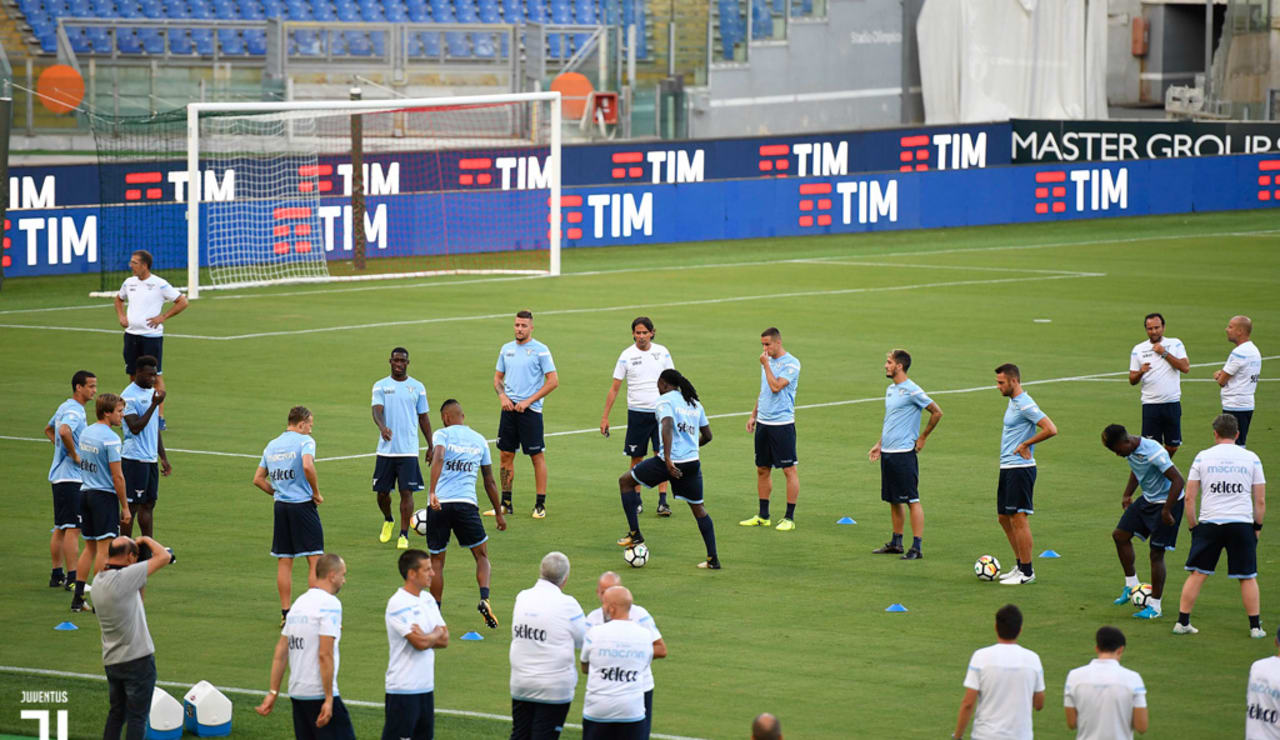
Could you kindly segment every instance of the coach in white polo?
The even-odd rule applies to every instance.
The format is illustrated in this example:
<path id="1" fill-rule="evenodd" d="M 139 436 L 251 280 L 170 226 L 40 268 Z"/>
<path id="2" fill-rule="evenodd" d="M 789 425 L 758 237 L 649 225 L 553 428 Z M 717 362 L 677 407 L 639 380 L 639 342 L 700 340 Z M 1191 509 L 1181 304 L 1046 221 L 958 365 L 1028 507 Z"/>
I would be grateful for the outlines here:
<path id="1" fill-rule="evenodd" d="M 1185 567 L 1189 572 L 1181 593 L 1178 622 L 1174 627 L 1175 634 L 1193 634 L 1199 631 L 1190 624 L 1190 615 L 1205 579 L 1214 573 L 1222 550 L 1226 549 L 1228 557 L 1228 576 L 1240 582 L 1241 594 L 1250 625 L 1250 636 L 1256 638 L 1266 637 L 1260 623 L 1260 599 L 1257 581 L 1257 545 L 1265 514 L 1265 479 L 1261 462 L 1256 454 L 1236 444 L 1239 428 L 1236 416 L 1226 413 L 1214 418 L 1213 431 L 1215 444 L 1197 454 L 1187 477 L 1184 518 L 1193 536 Z M 1200 508 L 1197 514 L 1197 499 L 1201 497 Z"/>
<path id="2" fill-rule="evenodd" d="M 624 442 L 624 453 L 630 457 L 633 469 L 646 457 L 651 443 L 655 454 L 660 450 L 659 429 L 655 412 L 658 400 L 657 379 L 664 369 L 674 368 L 673 360 L 667 348 L 652 341 L 656 333 L 651 319 L 641 315 L 631 322 L 633 343 L 623 350 L 613 370 L 611 387 L 607 394 L 600 426 L 601 434 L 608 437 L 610 430 L 609 416 L 623 380 L 627 385 L 627 431 Z M 658 485 L 659 499 L 656 514 L 665 517 L 672 515 L 667 500 L 667 486 L 664 482 Z M 642 487 L 638 483 L 635 490 L 639 494 Z"/>
<path id="3" fill-rule="evenodd" d="M 1064 705 L 1067 727 L 1076 730 L 1076 737 L 1081 740 L 1114 740 L 1133 737 L 1133 730 L 1144 734 L 1148 727 L 1148 713 L 1146 705 L 1146 690 L 1140 675 L 1134 671 L 1121 667 L 1120 660 L 1125 650 L 1125 636 L 1119 629 L 1111 626 L 1104 626 L 1097 631 L 1095 649 L 1098 656 L 1088 664 L 1070 671 L 1064 685 Z"/>
<path id="4" fill-rule="evenodd" d="M 605 592 L 603 600 L 605 623 L 589 630 L 584 640 L 581 656 L 581 669 L 588 677 L 583 706 L 583 740 L 645 740 L 649 737 L 645 719 L 642 677 L 653 657 L 652 634 L 630 619 L 633 599 L 629 590 L 621 586 L 613 586 Z"/>
<path id="5" fill-rule="evenodd" d="M 1165 319 L 1160 313 L 1149 313 L 1144 320 L 1144 327 L 1149 339 L 1136 345 L 1131 352 L 1128 381 L 1133 385 L 1141 384 L 1142 424 L 1141 436 L 1160 442 L 1170 455 L 1174 455 L 1181 444 L 1180 374 L 1189 372 L 1190 364 L 1184 345 L 1179 339 L 1165 336 Z"/>
<path id="6" fill-rule="evenodd" d="M 398 568 L 404 583 L 388 600 L 384 614 L 389 648 L 389 657 L 385 680 L 384 725 L 382 737 L 387 740 L 410 738 L 414 740 L 432 740 L 434 733 L 434 651 L 448 647 L 449 635 L 447 627 L 429 590 L 433 574 L 430 555 L 421 549 L 407 549 L 398 559 Z"/>
<path id="7" fill-rule="evenodd" d="M 129 264 L 132 275 L 124 281 L 114 300 L 114 306 L 120 326 L 125 329 L 123 353 L 127 374 L 132 382 L 135 376 L 137 358 L 148 355 L 157 359 L 156 390 L 166 391 L 163 375 L 163 343 L 164 323 L 188 308 L 188 299 L 162 277 L 151 273 L 152 256 L 146 249 L 132 252 Z M 163 310 L 165 303 L 172 301 L 173 305 L 167 312 Z M 160 429 L 164 429 L 162 404 L 159 410 L 162 419 Z"/>
<path id="8" fill-rule="evenodd" d="M 971 717 L 973 721 L 972 740 L 1033 740 L 1032 711 L 1039 711 L 1044 707 L 1045 687 L 1042 664 L 1037 654 L 1016 644 L 1022 625 L 1022 614 L 1016 605 L 1007 604 L 995 614 L 996 644 L 975 651 L 970 659 L 963 685 L 966 691 L 959 710 L 953 739 L 960 740 Z"/>
<path id="9" fill-rule="evenodd" d="M 1245 447 L 1255 404 L 1255 394 L 1261 371 L 1262 359 L 1260 351 L 1251 340 L 1252 322 L 1248 316 L 1237 315 L 1230 320 L 1225 330 L 1228 341 L 1236 345 L 1221 369 L 1215 372 L 1213 377 L 1220 387 L 1222 411 L 1237 418 L 1239 427 L 1239 435 L 1235 443 Z"/>
<path id="10" fill-rule="evenodd" d="M 512 639 L 509 651 L 513 726 L 511 740 L 556 740 L 562 731 L 575 691 L 578 678 L 575 666 L 575 652 L 582 647 L 587 627 L 583 610 L 576 600 L 562 591 L 570 572 L 570 560 L 562 553 L 554 550 L 542 558 L 539 579 L 532 588 L 521 591 L 516 597 L 512 619 Z"/>
<path id="11" fill-rule="evenodd" d="M 653 617 L 644 607 L 633 603 L 630 612 L 630 620 L 648 630 L 653 638 L 653 659 L 667 658 L 668 652 L 665 643 Z M 621 577 L 613 571 L 607 571 L 600 576 L 597 583 L 597 596 L 602 606 L 588 614 L 586 619 L 589 629 L 604 624 L 606 620 L 603 609 L 605 593 L 612 587 L 621 585 Z M 648 736 L 652 724 L 653 692 L 655 684 L 651 666 L 646 666 L 641 681 L 644 694 L 645 718 L 645 736 Z"/>

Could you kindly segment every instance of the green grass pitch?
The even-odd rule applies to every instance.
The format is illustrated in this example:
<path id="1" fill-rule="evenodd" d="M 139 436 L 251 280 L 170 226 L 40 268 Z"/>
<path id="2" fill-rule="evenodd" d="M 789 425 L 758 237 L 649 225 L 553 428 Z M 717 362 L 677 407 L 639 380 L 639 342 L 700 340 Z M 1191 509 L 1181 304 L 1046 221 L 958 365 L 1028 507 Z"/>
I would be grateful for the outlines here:
<path id="1" fill-rule="evenodd" d="M 993 612 L 1013 600 L 1027 616 L 1021 642 L 1044 660 L 1049 702 L 1034 720 L 1038 737 L 1068 737 L 1059 698 L 1066 672 L 1090 659 L 1095 628 L 1116 623 L 1129 636 L 1125 664 L 1143 674 L 1150 696 L 1151 738 L 1240 736 L 1248 665 L 1276 650 L 1271 640 L 1250 640 L 1236 585 L 1220 575 L 1209 580 L 1195 613 L 1196 637 L 1172 636 L 1189 534 L 1171 555 L 1164 619 L 1143 624 L 1110 603 L 1123 583 L 1111 540 L 1128 467 L 1098 442 L 1106 423 L 1140 424 L 1139 393 L 1125 382 L 1129 349 L 1144 338 L 1142 316 L 1161 310 L 1194 364 L 1183 385 L 1185 447 L 1174 460 L 1185 473 L 1195 451 L 1210 444 L 1209 422 L 1220 406 L 1210 374 L 1229 354 L 1223 328 L 1233 313 L 1251 314 L 1264 358 L 1280 354 L 1280 235 L 1274 211 L 866 235 L 566 251 L 564 276 L 553 279 L 450 278 L 209 292 L 168 325 L 165 360 L 173 476 L 161 481 L 156 534 L 180 556 L 148 586 L 147 608 L 161 680 L 263 690 L 278 629 L 269 499 L 250 484 L 261 448 L 284 428 L 287 408 L 301 402 L 314 411 L 327 546 L 349 563 L 339 687 L 345 699 L 381 702 L 387 649 L 382 613 L 399 580 L 394 547 L 376 542 L 380 521 L 369 487 L 376 431 L 369 417 L 369 390 L 396 344 L 411 349 L 410 373 L 426 384 L 434 410 L 448 396 L 461 400 L 471 425 L 492 438 L 499 410 L 490 384 L 498 346 L 510 338 L 513 312 L 528 307 L 559 368 L 561 386 L 545 403 L 550 483 L 547 520 L 532 521 L 532 469 L 517 460 L 514 516 L 506 533 L 490 529 L 494 603 L 504 627 L 490 633 L 479 619 L 471 558 L 454 547 L 447 566 L 444 614 L 455 640 L 437 659 L 437 708 L 509 716 L 507 623 L 515 593 L 533 584 L 542 554 L 563 549 L 574 564 L 567 588 L 589 611 L 598 573 L 616 568 L 665 633 L 671 657 L 656 664 L 655 733 L 706 738 L 742 737 L 758 711 L 777 713 L 789 737 L 939 737 L 953 729 L 967 657 L 993 640 Z M 7 576 L 0 584 L 0 733 L 35 734 L 34 722 L 19 719 L 21 704 L 21 690 L 67 690 L 73 736 L 100 736 L 106 685 L 89 678 L 34 673 L 35 669 L 101 676 L 99 632 L 92 614 L 70 615 L 68 594 L 47 589 L 50 451 L 40 432 L 80 367 L 97 372 L 101 391 L 124 388 L 119 330 L 109 306 L 87 296 L 95 276 L 8 281 L 0 294 L 4 554 Z M 613 364 L 640 314 L 648 315 L 711 414 L 715 439 L 703 452 L 705 488 L 725 570 L 696 570 L 703 548 L 686 506 L 660 521 L 648 493 L 643 524 L 653 555 L 645 569 L 628 570 L 613 540 L 625 531 L 615 480 L 626 467 L 620 432 L 604 440 L 597 430 Z M 1015 589 L 977 582 L 970 565 L 985 552 L 1012 559 L 993 509 L 1003 397 L 993 388 L 995 365 L 1019 363 L 1028 389 L 1061 430 L 1039 449 L 1034 551 L 1055 549 L 1062 559 L 1036 561 L 1039 582 Z M 884 352 L 895 346 L 912 351 L 912 374 L 946 413 L 921 458 L 921 493 L 926 512 L 925 559 L 914 564 L 868 554 L 889 532 L 876 467 L 864 456 L 881 432 Z M 739 528 L 756 503 L 751 437 L 742 428 L 758 391 L 759 332 L 774 324 L 804 367 L 797 390 L 801 493 L 795 532 Z M 1250 445 L 1280 478 L 1276 386 L 1261 383 Z M 1264 627 L 1280 627 L 1278 523 L 1269 522 L 1259 549 Z M 251 713 L 260 695 L 235 694 L 235 738 L 281 738 L 289 734 L 287 707 L 268 720 Z M 498 718 L 440 713 L 441 737 L 503 738 L 510 729 Z M 360 737 L 377 736 L 381 708 L 353 707 Z M 486 634 L 482 643 L 457 640 L 468 629 Z M 157 272 L 180 285 L 184 277 L 157 264 Z M 569 720 L 581 721 L 581 684 Z M 1146 555 L 1139 547 L 1139 574 L 1147 580 Z M 625 424 L 624 398 L 611 421 Z M 53 631 L 65 619 L 79 631 Z M 910 612 L 885 613 L 897 601 Z"/>

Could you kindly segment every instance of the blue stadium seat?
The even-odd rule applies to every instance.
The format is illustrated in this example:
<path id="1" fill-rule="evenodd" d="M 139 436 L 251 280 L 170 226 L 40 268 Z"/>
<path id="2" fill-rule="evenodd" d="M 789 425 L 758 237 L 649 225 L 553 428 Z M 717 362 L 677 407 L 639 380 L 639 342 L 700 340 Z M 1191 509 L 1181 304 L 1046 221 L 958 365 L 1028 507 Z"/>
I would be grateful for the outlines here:
<path id="1" fill-rule="evenodd" d="M 734 60 L 734 47 L 741 39 L 743 25 L 739 13 L 739 9 L 736 0 L 719 0 L 719 24 L 723 50 L 723 60 L 730 61 Z"/>
<path id="2" fill-rule="evenodd" d="M 792 5 L 792 17 L 813 15 L 813 5 L 812 0 L 793 0 Z"/>
<path id="3" fill-rule="evenodd" d="M 424 5 L 411 5 L 407 9 L 407 20 L 414 23 L 427 23 L 432 21 L 432 17 L 428 6 Z"/>
<path id="4" fill-rule="evenodd" d="M 194 48 L 192 43 L 185 29 L 169 29 L 168 34 L 169 48 L 172 53 L 179 54 L 189 54 L 193 52 Z"/>
<path id="5" fill-rule="evenodd" d="M 111 49 L 111 44 L 110 35 L 108 29 L 99 27 L 91 27 L 84 30 L 85 34 L 92 47 L 93 51 L 97 53 L 109 53 Z"/>
<path id="6" fill-rule="evenodd" d="M 599 22 L 595 5 L 591 0 L 578 0 L 575 4 L 575 10 L 576 22 L 580 24 L 595 24 Z"/>
<path id="7" fill-rule="evenodd" d="M 385 7 L 385 17 L 387 21 L 399 23 L 405 22 L 409 19 L 407 11 L 404 6 L 397 4 L 392 4 Z"/>
<path id="8" fill-rule="evenodd" d="M 315 20 L 326 21 L 334 21 L 338 19 L 334 8 L 327 2 L 317 2 L 312 5 L 312 13 Z"/>
<path id="9" fill-rule="evenodd" d="M 441 34 L 438 32 L 417 32 L 416 34 L 422 45 L 422 52 L 425 57 L 438 59 L 441 55 Z"/>
<path id="10" fill-rule="evenodd" d="M 550 7 L 550 19 L 552 23 L 559 24 L 569 24 L 573 23 L 573 19 L 571 9 L 567 0 L 552 0 Z"/>
<path id="11" fill-rule="evenodd" d="M 336 7 L 336 15 L 339 20 L 345 22 L 356 22 L 360 21 L 360 17 L 358 9 L 354 5 L 346 4 L 341 4 Z"/>
<path id="12" fill-rule="evenodd" d="M 456 16 L 459 22 L 468 23 L 473 23 L 478 22 L 478 13 L 474 3 L 469 0 L 457 0 L 455 3 L 455 10 Z"/>
<path id="13" fill-rule="evenodd" d="M 47 53 L 55 53 L 57 50 L 57 46 L 56 35 L 52 33 L 48 33 L 37 36 L 42 50 Z"/>
<path id="14" fill-rule="evenodd" d="M 367 22 L 381 22 L 386 20 L 386 16 L 381 3 L 364 3 L 359 6 L 361 18 Z"/>
<path id="15" fill-rule="evenodd" d="M 293 41 L 296 46 L 294 50 L 295 53 L 306 56 L 317 56 L 323 54 L 323 47 L 317 31 L 306 29 L 300 29 L 293 32 Z"/>
<path id="16" fill-rule="evenodd" d="M 265 31 L 260 29 L 246 29 L 243 34 L 245 39 L 247 53 L 254 55 L 265 55 L 267 50 L 266 35 Z"/>
<path id="17" fill-rule="evenodd" d="M 348 53 L 354 56 L 370 56 L 372 53 L 372 47 L 367 34 L 357 31 L 347 31 L 343 33 Z"/>
<path id="18" fill-rule="evenodd" d="M 222 3 L 214 6 L 213 11 L 214 18 L 222 20 L 234 20 L 240 18 L 239 9 L 233 5 Z"/>
<path id="19" fill-rule="evenodd" d="M 499 6 L 486 4 L 481 6 L 479 10 L 479 21 L 485 23 L 502 23 L 500 12 Z"/>
<path id="20" fill-rule="evenodd" d="M 772 12 L 768 0 L 752 0 L 751 4 L 752 22 L 752 39 L 762 39 L 773 38 L 773 21 Z"/>
<path id="21" fill-rule="evenodd" d="M 167 17 L 163 6 L 156 0 L 142 0 L 140 7 L 142 15 L 147 18 L 152 19 L 163 19 Z"/>
<path id="22" fill-rule="evenodd" d="M 469 34 L 461 32 L 452 31 L 445 33 L 445 42 L 447 49 L 448 56 L 456 58 L 469 58 L 471 54 Z"/>
<path id="23" fill-rule="evenodd" d="M 372 49 L 373 55 L 382 58 L 386 57 L 387 38 L 388 34 L 384 32 L 372 31 L 369 35 L 369 39 L 372 45 Z"/>
<path id="24" fill-rule="evenodd" d="M 144 51 L 149 54 L 159 54 L 164 52 L 164 39 L 161 33 L 157 28 L 138 28 L 137 34 Z"/>
<path id="25" fill-rule="evenodd" d="M 214 37 L 212 29 L 206 28 L 193 28 L 190 32 L 191 38 L 195 52 L 203 56 L 211 56 L 214 52 Z"/>
<path id="26" fill-rule="evenodd" d="M 496 48 L 492 34 L 488 33 L 472 33 L 474 51 L 477 58 L 490 59 L 494 58 L 496 54 Z"/>
<path id="27" fill-rule="evenodd" d="M 85 53 L 91 50 L 90 43 L 84 33 L 84 29 L 80 28 L 67 28 L 67 35 L 73 50 L 77 53 Z"/>
<path id="28" fill-rule="evenodd" d="M 217 36 L 220 54 L 231 56 L 243 56 L 246 52 L 245 43 L 239 32 L 233 29 L 218 29 Z"/>
<path id="29" fill-rule="evenodd" d="M 117 49 L 124 54 L 141 54 L 143 50 L 141 42 L 133 31 L 133 29 L 116 28 L 116 39 Z"/>

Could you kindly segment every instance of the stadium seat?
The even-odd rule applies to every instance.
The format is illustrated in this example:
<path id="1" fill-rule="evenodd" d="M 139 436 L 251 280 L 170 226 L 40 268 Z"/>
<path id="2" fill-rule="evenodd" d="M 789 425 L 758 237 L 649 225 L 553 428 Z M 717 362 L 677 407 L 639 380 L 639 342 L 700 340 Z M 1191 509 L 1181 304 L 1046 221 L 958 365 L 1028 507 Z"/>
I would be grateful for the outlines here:
<path id="1" fill-rule="evenodd" d="M 410 5 L 407 9 L 407 21 L 415 23 L 427 23 L 432 22 L 432 17 L 427 5 Z"/>
<path id="2" fill-rule="evenodd" d="M 366 22 L 382 22 L 386 20 L 386 16 L 382 4 L 375 2 L 364 2 L 359 5 L 361 18 Z"/>
<path id="3" fill-rule="evenodd" d="M 143 51 L 142 44 L 132 29 L 120 28 L 116 29 L 116 44 L 119 51 L 124 54 L 141 54 Z"/>
<path id="4" fill-rule="evenodd" d="M 165 43 L 164 38 L 158 29 L 145 27 L 138 29 L 137 33 L 144 51 L 149 54 L 159 54 L 164 52 Z"/>
<path id="5" fill-rule="evenodd" d="M 386 53 L 388 34 L 387 32 L 373 31 L 369 33 L 369 40 L 372 46 L 372 52 L 375 57 L 386 58 Z"/>
<path id="6" fill-rule="evenodd" d="M 42 50 L 47 53 L 55 53 L 57 50 L 57 46 L 56 35 L 53 33 L 46 33 L 37 37 Z"/>
<path id="7" fill-rule="evenodd" d="M 372 53 L 372 46 L 366 33 L 358 31 L 345 31 L 343 35 L 347 52 L 351 55 L 356 56 L 370 56 Z"/>
<path id="8" fill-rule="evenodd" d="M 358 9 L 353 5 L 341 4 L 336 7 L 336 16 L 338 20 L 345 22 L 358 22 L 361 20 Z"/>
<path id="9" fill-rule="evenodd" d="M 219 50 L 221 54 L 231 56 L 243 56 L 246 52 L 245 43 L 239 32 L 233 29 L 218 29 L 217 34 Z"/>
<path id="10" fill-rule="evenodd" d="M 441 34 L 438 32 L 418 32 L 417 35 L 422 45 L 422 52 L 425 57 L 435 59 L 441 58 Z"/>
<path id="11" fill-rule="evenodd" d="M 408 13 L 404 6 L 397 4 L 393 4 L 385 7 L 385 17 L 387 21 L 398 23 L 402 23 L 408 21 Z"/>
<path id="12" fill-rule="evenodd" d="M 108 29 L 100 27 L 91 27 L 85 29 L 85 35 L 95 53 L 109 53 L 111 50 L 111 44 L 110 35 Z"/>
<path id="13" fill-rule="evenodd" d="M 186 29 L 170 29 L 167 34 L 171 53 L 178 54 L 189 54 L 194 51 L 194 47 L 187 33 Z"/>
<path id="14" fill-rule="evenodd" d="M 293 42 L 296 44 L 295 53 L 306 56 L 317 56 L 323 54 L 323 49 L 318 32 L 308 29 L 300 29 L 293 32 Z"/>
<path id="15" fill-rule="evenodd" d="M 267 50 L 266 35 L 265 31 L 261 29 L 246 29 L 243 34 L 246 44 L 246 50 L 248 54 L 257 55 L 265 55 Z"/>
<path id="16" fill-rule="evenodd" d="M 204 28 L 193 28 L 190 32 L 192 44 L 196 53 L 203 56 L 211 56 L 214 51 L 214 38 L 212 29 Z"/>
<path id="17" fill-rule="evenodd" d="M 339 20 L 333 6 L 326 2 L 317 2 L 312 5 L 312 15 L 315 20 L 324 21 L 332 21 Z"/>
<path id="18" fill-rule="evenodd" d="M 773 16 L 767 0 L 751 0 L 752 24 L 752 39 L 767 39 L 773 37 Z"/>
<path id="19" fill-rule="evenodd" d="M 469 58 L 471 55 L 468 34 L 461 32 L 451 31 L 445 33 L 445 43 L 447 48 L 448 56 L 456 58 Z"/>
<path id="20" fill-rule="evenodd" d="M 578 0 L 575 4 L 575 10 L 576 22 L 582 24 L 594 24 L 598 23 L 598 18 L 595 5 L 591 0 Z"/>
<path id="21" fill-rule="evenodd" d="M 213 14 L 214 18 L 222 20 L 235 20 L 240 18 L 239 9 L 233 5 L 223 3 L 215 5 L 213 9 Z"/>
<path id="22" fill-rule="evenodd" d="M 82 28 L 68 27 L 66 32 L 72 48 L 77 53 L 85 53 L 91 51 L 91 45 Z"/>

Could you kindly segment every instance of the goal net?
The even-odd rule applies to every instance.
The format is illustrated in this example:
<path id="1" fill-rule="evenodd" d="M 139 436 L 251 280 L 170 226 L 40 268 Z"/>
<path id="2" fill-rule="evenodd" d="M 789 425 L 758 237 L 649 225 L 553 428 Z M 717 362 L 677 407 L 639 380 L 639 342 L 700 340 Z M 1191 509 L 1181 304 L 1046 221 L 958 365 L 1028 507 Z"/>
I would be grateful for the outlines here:
<path id="1" fill-rule="evenodd" d="M 112 178 L 156 177 L 185 184 L 184 194 L 157 188 L 163 197 L 148 204 L 149 187 L 128 185 L 117 213 L 127 232 L 116 236 L 132 249 L 152 249 L 151 232 L 166 246 L 174 246 L 174 213 L 162 213 L 165 206 L 178 209 L 188 271 L 188 295 L 195 297 L 200 290 L 303 282 L 359 280 L 451 274 L 559 274 L 560 113 L 557 92 L 441 98 L 368 101 L 300 101 L 273 103 L 199 103 L 186 107 L 185 161 L 171 162 L 171 173 L 149 162 L 136 173 L 113 169 Z M 171 152 L 171 120 L 153 141 L 135 136 L 123 150 L 155 146 Z M 157 271 L 174 269 L 176 260 L 158 260 Z"/>

